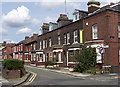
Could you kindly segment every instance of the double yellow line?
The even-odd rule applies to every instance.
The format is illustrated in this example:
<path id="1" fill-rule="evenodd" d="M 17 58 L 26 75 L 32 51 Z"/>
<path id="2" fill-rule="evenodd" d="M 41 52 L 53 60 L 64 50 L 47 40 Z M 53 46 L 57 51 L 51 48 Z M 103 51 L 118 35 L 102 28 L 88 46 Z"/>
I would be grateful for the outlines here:
<path id="1" fill-rule="evenodd" d="M 37 75 L 36 73 L 32 72 L 28 71 L 33 74 L 31 78 L 30 77 L 29 81 L 24 84 L 24 85 L 28 85 L 33 82 L 33 81 Z"/>

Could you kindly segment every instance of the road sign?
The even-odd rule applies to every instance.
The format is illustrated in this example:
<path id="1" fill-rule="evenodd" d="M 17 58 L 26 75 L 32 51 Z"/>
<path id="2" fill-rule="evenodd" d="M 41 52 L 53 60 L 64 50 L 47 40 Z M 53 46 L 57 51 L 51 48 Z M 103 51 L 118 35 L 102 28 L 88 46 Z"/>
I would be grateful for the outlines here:
<path id="1" fill-rule="evenodd" d="M 102 54 L 104 53 L 104 48 L 102 47 L 99 48 L 99 53 Z"/>

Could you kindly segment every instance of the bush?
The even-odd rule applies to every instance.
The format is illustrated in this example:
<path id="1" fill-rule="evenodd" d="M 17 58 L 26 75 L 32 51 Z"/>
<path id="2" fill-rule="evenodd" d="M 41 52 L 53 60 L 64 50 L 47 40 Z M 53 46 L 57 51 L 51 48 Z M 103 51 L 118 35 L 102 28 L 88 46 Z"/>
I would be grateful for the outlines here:
<path id="1" fill-rule="evenodd" d="M 97 55 L 94 48 L 83 46 L 81 51 L 80 49 L 80 52 L 76 52 L 76 55 L 72 57 L 77 60 L 75 61 L 79 63 L 76 67 L 75 67 L 73 71 L 77 72 L 81 72 L 82 73 L 90 69 L 90 68 L 94 68 L 96 64 L 96 55 Z"/>
<path id="2" fill-rule="evenodd" d="M 24 67 L 24 61 L 23 60 L 13 59 L 5 59 L 3 62 L 3 69 L 14 70 L 23 69 Z"/>
<path id="3" fill-rule="evenodd" d="M 51 61 L 47 61 L 46 63 L 45 61 L 45 66 L 52 65 L 50 66 L 55 65 L 55 63 Z"/>

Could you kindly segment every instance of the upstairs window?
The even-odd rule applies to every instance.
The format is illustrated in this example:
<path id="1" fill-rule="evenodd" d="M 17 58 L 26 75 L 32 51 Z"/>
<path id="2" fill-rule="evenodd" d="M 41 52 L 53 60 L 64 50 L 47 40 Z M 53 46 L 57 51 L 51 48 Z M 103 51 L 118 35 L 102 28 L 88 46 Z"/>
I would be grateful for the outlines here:
<path id="1" fill-rule="evenodd" d="M 67 44 L 71 43 L 70 42 L 70 33 L 67 33 Z"/>
<path id="2" fill-rule="evenodd" d="M 119 64 L 120 62 L 120 47 L 119 49 Z"/>
<path id="3" fill-rule="evenodd" d="M 36 44 L 34 42 L 34 50 L 36 50 Z"/>
<path id="4" fill-rule="evenodd" d="M 47 47 L 47 39 L 46 41 L 46 49 Z"/>
<path id="5" fill-rule="evenodd" d="M 49 47 L 51 47 L 52 43 L 51 42 L 51 38 L 49 38 Z"/>
<path id="6" fill-rule="evenodd" d="M 64 44 L 66 44 L 66 34 L 64 34 Z"/>
<path id="7" fill-rule="evenodd" d="M 42 49 L 42 44 L 40 40 L 40 49 Z"/>
<path id="8" fill-rule="evenodd" d="M 43 40 L 43 50 L 45 47 L 45 40 Z"/>
<path id="9" fill-rule="evenodd" d="M 120 23 L 118 23 L 118 36 L 120 39 Z"/>
<path id="10" fill-rule="evenodd" d="M 78 41 L 78 36 L 77 31 L 76 29 L 74 32 L 74 42 L 78 42 L 77 39 Z"/>
<path id="11" fill-rule="evenodd" d="M 94 24 L 92 27 L 93 39 L 98 39 L 98 29 L 97 24 Z"/>
<path id="12" fill-rule="evenodd" d="M 58 37 L 58 43 L 60 46 L 60 34 Z"/>

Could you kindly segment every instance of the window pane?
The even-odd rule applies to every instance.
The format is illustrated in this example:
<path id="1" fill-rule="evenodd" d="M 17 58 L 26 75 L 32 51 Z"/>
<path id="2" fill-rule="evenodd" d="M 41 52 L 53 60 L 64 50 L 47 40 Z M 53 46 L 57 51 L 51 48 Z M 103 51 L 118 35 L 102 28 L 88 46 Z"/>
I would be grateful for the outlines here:
<path id="1" fill-rule="evenodd" d="M 77 34 L 77 30 L 75 31 L 74 32 L 74 42 L 77 42 L 77 38 L 78 38 Z"/>
<path id="2" fill-rule="evenodd" d="M 59 52 L 58 55 L 58 61 L 61 62 L 61 52 Z"/>
<path id="3" fill-rule="evenodd" d="M 69 43 L 70 38 L 70 34 L 68 32 L 67 34 L 67 43 Z"/>
<path id="4" fill-rule="evenodd" d="M 97 24 L 96 24 L 91 27 L 93 28 L 92 31 L 93 35 L 93 39 L 97 39 L 98 37 L 98 35 Z"/>
<path id="5" fill-rule="evenodd" d="M 120 23 L 118 23 L 118 37 L 120 37 Z"/>
<path id="6" fill-rule="evenodd" d="M 120 47 L 119 49 L 119 64 L 120 62 Z"/>

